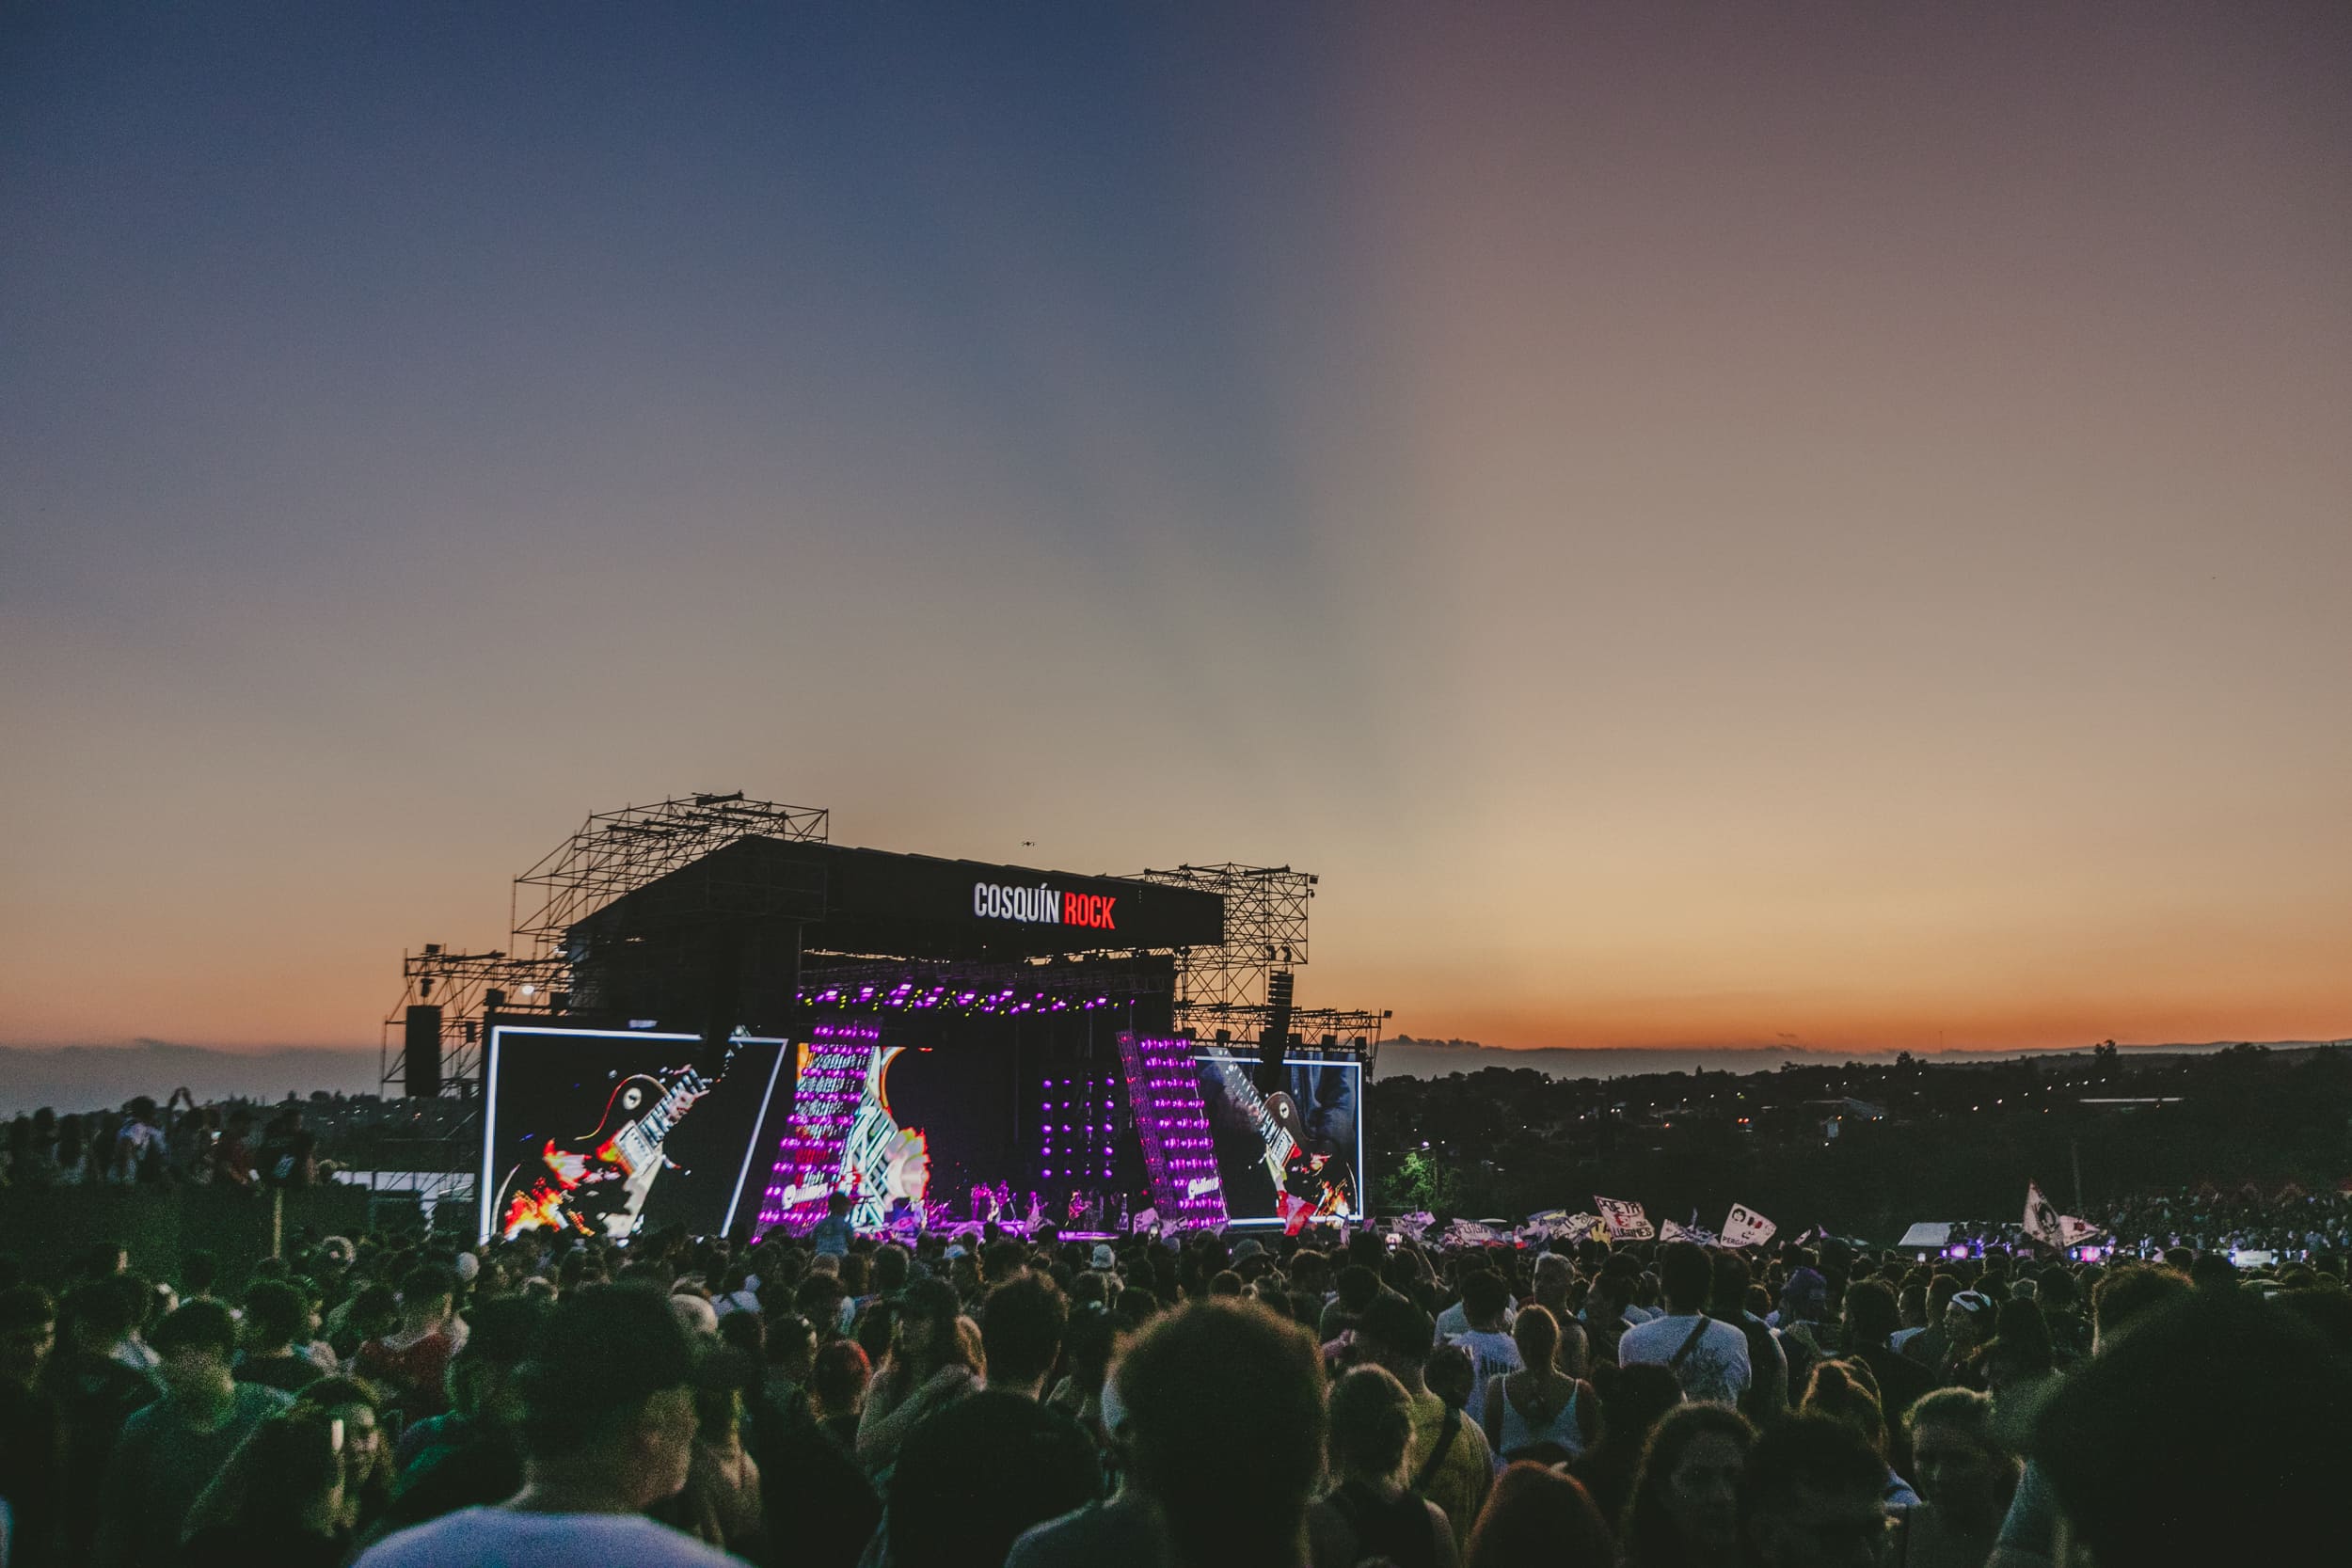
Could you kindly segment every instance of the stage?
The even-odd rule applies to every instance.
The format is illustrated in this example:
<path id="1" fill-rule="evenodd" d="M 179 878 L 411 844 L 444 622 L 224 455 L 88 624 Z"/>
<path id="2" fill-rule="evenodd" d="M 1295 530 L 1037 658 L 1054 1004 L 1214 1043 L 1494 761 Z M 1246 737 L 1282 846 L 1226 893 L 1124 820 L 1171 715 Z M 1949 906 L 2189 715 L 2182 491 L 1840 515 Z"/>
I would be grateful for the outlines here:
<path id="1" fill-rule="evenodd" d="M 1296 1009 L 1292 1001 L 1316 878 L 1286 868 L 1220 864 L 1109 878 L 825 843 L 829 813 L 705 795 L 597 816 L 517 881 L 516 954 L 452 955 L 436 946 L 408 961 L 400 1058 L 385 1073 L 410 1091 L 480 1099 L 473 1198 L 484 1237 L 561 1228 L 616 1240 L 661 1227 L 739 1237 L 806 1231 L 836 1206 L 863 1231 L 996 1224 L 1106 1237 L 1153 1227 L 1285 1226 L 1360 1218 L 1367 1206 L 1361 1101 L 1382 1014 Z"/>

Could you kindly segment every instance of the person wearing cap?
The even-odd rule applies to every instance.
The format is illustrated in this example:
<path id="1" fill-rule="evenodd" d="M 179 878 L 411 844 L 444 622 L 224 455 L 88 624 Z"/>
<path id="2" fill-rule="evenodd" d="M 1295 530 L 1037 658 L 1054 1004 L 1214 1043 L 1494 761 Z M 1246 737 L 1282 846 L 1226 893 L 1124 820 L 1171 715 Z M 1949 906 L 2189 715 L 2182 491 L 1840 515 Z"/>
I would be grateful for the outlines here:
<path id="1" fill-rule="evenodd" d="M 739 1568 L 741 1560 L 644 1516 L 643 1510 L 675 1495 L 686 1483 L 698 1422 L 692 1347 L 660 1295 L 629 1286 L 591 1286 L 562 1298 L 547 1314 L 520 1372 L 524 1479 L 520 1491 L 498 1506 L 469 1508 L 386 1538 L 361 1556 L 358 1568 L 573 1568 L 581 1563 L 628 1563 L 634 1568 Z"/>

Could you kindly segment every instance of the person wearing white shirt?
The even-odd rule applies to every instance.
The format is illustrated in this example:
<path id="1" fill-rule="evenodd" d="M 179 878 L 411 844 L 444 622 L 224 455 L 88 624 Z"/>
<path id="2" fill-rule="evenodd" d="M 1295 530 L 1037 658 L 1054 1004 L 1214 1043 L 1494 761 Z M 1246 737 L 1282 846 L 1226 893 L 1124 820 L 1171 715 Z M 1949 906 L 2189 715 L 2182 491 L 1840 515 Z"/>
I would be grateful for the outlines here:
<path id="1" fill-rule="evenodd" d="M 1738 1327 L 1708 1318 L 1703 1311 L 1712 1287 L 1712 1266 L 1704 1251 L 1689 1243 L 1673 1243 L 1661 1250 L 1659 1266 L 1667 1309 L 1666 1315 L 1627 1329 L 1617 1344 L 1619 1365 L 1661 1364 L 1675 1371 L 1690 1400 L 1735 1405 L 1753 1379 L 1746 1336 Z"/>

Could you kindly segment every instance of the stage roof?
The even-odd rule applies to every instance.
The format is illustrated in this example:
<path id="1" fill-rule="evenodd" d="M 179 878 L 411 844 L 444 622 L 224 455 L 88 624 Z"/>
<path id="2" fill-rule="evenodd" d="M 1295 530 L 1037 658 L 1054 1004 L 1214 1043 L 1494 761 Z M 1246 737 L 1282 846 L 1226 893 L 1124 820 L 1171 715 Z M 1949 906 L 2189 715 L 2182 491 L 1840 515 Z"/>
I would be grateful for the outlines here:
<path id="1" fill-rule="evenodd" d="M 787 922 L 800 927 L 803 951 L 950 960 L 997 960 L 1068 953 L 1215 946 L 1224 939 L 1224 899 L 1217 894 L 1127 879 L 767 837 L 747 836 L 620 897 L 572 927 L 570 935 L 592 944 L 738 922 Z"/>

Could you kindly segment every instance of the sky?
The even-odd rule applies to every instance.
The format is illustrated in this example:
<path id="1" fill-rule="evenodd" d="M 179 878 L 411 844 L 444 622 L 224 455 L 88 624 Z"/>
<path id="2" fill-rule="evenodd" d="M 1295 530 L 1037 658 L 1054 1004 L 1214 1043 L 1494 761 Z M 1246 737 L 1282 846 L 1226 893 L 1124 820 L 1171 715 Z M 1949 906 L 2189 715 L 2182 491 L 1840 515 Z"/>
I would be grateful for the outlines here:
<path id="1" fill-rule="evenodd" d="M 2002 1048 L 2352 1035 L 2352 10 L 2341 6 L 1430 7 L 1374 3 L 1160 7 L 8 7 L 0 35 L 0 1044 L 374 1045 L 410 947 L 504 945 L 511 879 L 595 811 L 705 789 L 830 808 L 835 841 L 1094 872 L 1233 858 L 1321 874 L 1302 1005 L 1393 1008 L 1393 1030 L 1505 1045 Z"/>

